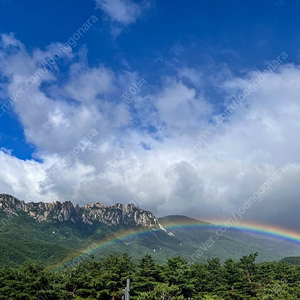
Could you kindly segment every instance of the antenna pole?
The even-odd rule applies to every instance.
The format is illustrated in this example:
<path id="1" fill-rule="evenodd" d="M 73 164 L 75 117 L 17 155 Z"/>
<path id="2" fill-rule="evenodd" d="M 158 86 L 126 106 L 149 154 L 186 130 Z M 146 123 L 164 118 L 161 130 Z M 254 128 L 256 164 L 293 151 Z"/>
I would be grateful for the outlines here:
<path id="1" fill-rule="evenodd" d="M 125 300 L 130 300 L 130 279 L 127 279 L 126 282 L 126 288 L 122 290 L 122 291 L 125 296 Z M 124 297 L 121 298 L 124 299 Z"/>

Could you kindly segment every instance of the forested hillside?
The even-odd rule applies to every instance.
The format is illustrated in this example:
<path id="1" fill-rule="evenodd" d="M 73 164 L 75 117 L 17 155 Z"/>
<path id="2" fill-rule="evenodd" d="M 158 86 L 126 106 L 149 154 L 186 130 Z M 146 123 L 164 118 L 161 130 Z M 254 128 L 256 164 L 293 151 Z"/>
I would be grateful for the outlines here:
<path id="1" fill-rule="evenodd" d="M 153 214 L 131 204 L 126 206 L 119 204 L 107 206 L 99 202 L 87 204 L 83 208 L 70 202 L 38 203 L 32 202 L 28 203 L 6 194 L 0 194 L 0 265 L 18 266 L 29 259 L 39 261 L 48 266 L 52 266 L 62 263 L 71 256 L 76 256 L 84 250 L 95 244 L 93 253 L 97 259 L 103 258 L 111 252 L 112 246 L 114 252 L 122 254 L 127 251 L 133 257 L 133 261 L 136 262 L 147 253 L 152 253 L 156 262 L 163 263 L 167 258 L 179 255 L 190 262 L 199 261 L 205 262 L 207 258 L 218 257 L 222 263 L 229 257 L 237 260 L 246 253 L 251 253 L 259 252 L 258 262 L 279 260 L 288 256 L 298 256 L 300 252 L 299 244 L 278 240 L 255 238 L 238 229 L 228 228 L 211 247 L 207 248 L 205 242 L 215 236 L 219 226 L 193 219 L 180 215 L 168 216 L 157 219 Z M 201 226 L 204 224 L 211 224 L 211 227 Z"/>
<path id="2" fill-rule="evenodd" d="M 120 300 L 122 296 L 122 290 L 125 286 L 127 278 L 131 279 L 131 286 L 130 299 L 141 300 L 181 300 L 185 299 L 226 300 L 262 299 L 266 300 L 295 299 L 300 299 L 300 266 L 293 266 L 283 262 L 272 262 L 255 264 L 257 253 L 244 256 L 238 261 L 227 259 L 223 265 L 218 258 L 208 259 L 206 263 L 198 263 L 190 264 L 180 256 L 167 259 L 163 265 L 158 265 L 150 255 L 145 255 L 137 264 L 133 263 L 131 258 L 126 254 L 111 254 L 99 261 L 92 256 L 85 261 L 78 262 L 75 266 L 54 272 L 46 271 L 41 264 L 28 262 L 18 268 L 4 267 L 0 270 L 0 299 L 13 299 L 17 300 L 30 299 L 87 299 Z"/>

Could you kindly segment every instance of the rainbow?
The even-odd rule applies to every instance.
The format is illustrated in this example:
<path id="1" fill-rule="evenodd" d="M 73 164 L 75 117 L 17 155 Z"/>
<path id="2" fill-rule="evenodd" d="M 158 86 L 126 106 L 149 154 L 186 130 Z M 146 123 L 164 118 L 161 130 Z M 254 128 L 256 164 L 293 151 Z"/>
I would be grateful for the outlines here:
<path id="1" fill-rule="evenodd" d="M 189 221 L 183 221 L 169 222 L 164 224 L 164 228 L 169 232 L 175 229 L 182 228 L 192 230 L 214 230 L 216 235 L 219 234 L 224 234 L 230 230 L 240 230 L 247 233 L 257 234 L 299 244 L 300 246 L 300 232 L 298 232 L 276 226 L 256 223 L 237 223 L 230 227 L 224 225 L 224 221 L 214 220 L 214 223 L 202 222 L 197 220 L 189 219 Z M 159 231 L 156 229 L 140 228 L 137 230 L 128 230 L 119 233 L 113 237 L 108 237 L 96 242 L 91 243 L 91 245 L 83 249 L 76 251 L 76 253 L 65 259 L 53 268 L 57 269 L 63 266 L 74 266 L 76 261 L 81 261 L 86 257 L 96 252 L 100 249 L 112 246 L 118 243 L 126 243 L 131 241 L 138 237 L 151 234 Z"/>

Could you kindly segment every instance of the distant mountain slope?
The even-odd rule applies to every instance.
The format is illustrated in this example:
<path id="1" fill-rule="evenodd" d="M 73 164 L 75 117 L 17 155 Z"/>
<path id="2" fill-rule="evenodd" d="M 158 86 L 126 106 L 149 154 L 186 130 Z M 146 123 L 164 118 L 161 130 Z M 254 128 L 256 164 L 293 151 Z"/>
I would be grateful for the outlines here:
<path id="1" fill-rule="evenodd" d="M 295 256 L 291 257 L 286 257 L 281 260 L 283 262 L 285 262 L 291 265 L 300 265 L 300 256 Z"/>
<path id="2" fill-rule="evenodd" d="M 169 231 L 170 231 L 180 240 L 185 244 L 197 249 L 204 253 L 199 257 L 193 256 L 192 261 L 196 259 L 200 261 L 213 257 L 218 257 L 223 260 L 229 257 L 234 259 L 238 259 L 245 254 L 257 252 L 259 253 L 258 261 L 268 261 L 279 260 L 288 255 L 300 255 L 300 245 L 298 245 L 286 242 L 255 238 L 247 234 L 240 230 L 233 228 L 228 229 L 221 237 L 216 237 L 216 228 L 208 226 L 213 224 L 205 222 L 195 219 L 180 215 L 173 215 L 164 217 L 158 219 L 159 223 Z M 204 243 L 212 237 L 214 238 L 214 243 L 210 247 L 206 247 Z"/>
<path id="3" fill-rule="evenodd" d="M 167 226 L 171 225 L 175 223 L 182 224 L 192 224 L 190 225 L 197 224 L 212 224 L 208 222 L 204 222 L 200 220 L 192 218 L 182 215 L 170 215 L 160 218 L 159 217 L 159 221 L 162 226 Z"/>
<path id="4" fill-rule="evenodd" d="M 193 225 L 207 225 L 211 224 L 183 216 L 168 216 L 158 219 L 150 212 L 131 205 L 124 206 L 120 203 L 113 206 L 106 206 L 101 203 L 88 204 L 83 207 L 75 206 L 70 202 L 40 203 L 26 203 L 10 195 L 0 194 L 0 265 L 8 264 L 17 265 L 27 260 L 39 260 L 50 266 L 61 265 L 72 257 L 76 257 L 92 244 L 97 245 L 92 253 L 97 257 L 102 257 L 109 253 L 116 252 L 120 253 L 127 252 L 136 260 L 149 252 L 160 264 L 169 257 L 181 255 L 192 263 L 195 259 L 195 253 L 201 249 L 204 254 L 196 258 L 197 261 L 204 261 L 210 257 L 218 257 L 224 260 L 230 257 L 237 259 L 252 252 L 259 252 L 258 261 L 266 261 L 279 260 L 286 256 L 300 255 L 300 246 L 255 238 L 233 228 L 229 230 L 210 247 L 204 250 L 206 241 L 215 233 L 215 228 L 199 227 Z"/>

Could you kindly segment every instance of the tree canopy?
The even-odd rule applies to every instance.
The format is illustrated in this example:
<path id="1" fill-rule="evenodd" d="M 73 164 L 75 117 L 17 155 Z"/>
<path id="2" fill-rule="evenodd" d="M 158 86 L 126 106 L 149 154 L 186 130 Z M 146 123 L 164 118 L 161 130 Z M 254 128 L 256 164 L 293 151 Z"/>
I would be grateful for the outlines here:
<path id="1" fill-rule="evenodd" d="M 284 261 L 256 264 L 257 253 L 243 256 L 238 262 L 228 258 L 222 265 L 218 258 L 208 259 L 206 263 L 198 263 L 190 264 L 180 256 L 167 259 L 164 265 L 160 265 L 147 253 L 137 264 L 133 263 L 130 256 L 126 253 L 122 255 L 112 253 L 99 262 L 92 256 L 85 261 L 80 263 L 74 268 L 67 268 L 54 272 L 47 271 L 40 263 L 28 262 L 16 268 L 4 266 L 0 269 L 0 299 L 26 300 L 66 299 L 86 299 L 121 300 L 127 277 L 131 280 L 130 299 L 137 300 L 181 300 L 185 299 L 226 300 L 250 300 L 259 299 L 263 300 L 300 299 L 300 266 L 288 264 Z"/>

